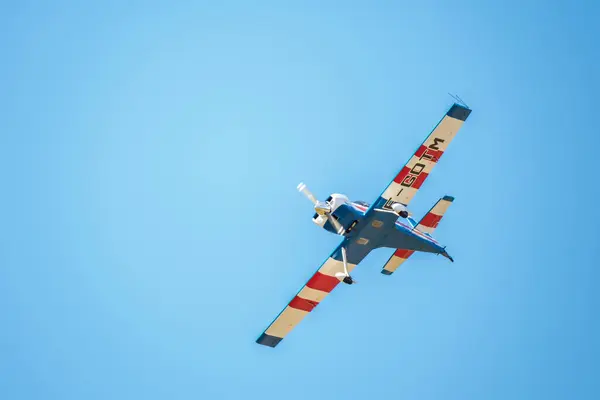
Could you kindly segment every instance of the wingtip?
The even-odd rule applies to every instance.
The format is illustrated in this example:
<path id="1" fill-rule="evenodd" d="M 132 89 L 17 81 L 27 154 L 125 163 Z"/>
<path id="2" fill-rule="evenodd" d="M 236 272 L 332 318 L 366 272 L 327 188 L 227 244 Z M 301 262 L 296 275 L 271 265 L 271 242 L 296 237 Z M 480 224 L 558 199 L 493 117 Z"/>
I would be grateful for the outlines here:
<path id="1" fill-rule="evenodd" d="M 454 103 L 452 107 L 449 110 L 446 115 L 464 122 L 465 121 L 466 121 L 472 111 L 471 109 L 466 107 L 466 106 L 456 103 Z"/>
<path id="2" fill-rule="evenodd" d="M 275 347 L 281 342 L 283 338 L 278 337 L 270 335 L 263 333 L 256 341 L 257 344 L 260 344 L 265 346 L 274 348 Z"/>

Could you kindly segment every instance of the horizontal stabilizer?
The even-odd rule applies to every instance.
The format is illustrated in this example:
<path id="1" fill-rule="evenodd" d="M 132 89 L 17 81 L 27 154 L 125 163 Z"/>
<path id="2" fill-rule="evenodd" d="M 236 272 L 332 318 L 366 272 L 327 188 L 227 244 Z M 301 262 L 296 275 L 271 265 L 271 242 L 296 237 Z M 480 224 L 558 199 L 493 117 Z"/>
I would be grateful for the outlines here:
<path id="1" fill-rule="evenodd" d="M 437 202 L 430 210 L 419 222 L 415 228 L 420 231 L 431 235 L 437 227 L 443 216 L 452 202 L 453 202 L 454 198 L 450 196 L 445 196 Z"/>
<path id="2" fill-rule="evenodd" d="M 397 249 L 390 258 L 385 265 L 381 272 L 382 274 L 389 275 L 396 271 L 396 269 L 408 259 L 414 252 L 413 250 Z"/>

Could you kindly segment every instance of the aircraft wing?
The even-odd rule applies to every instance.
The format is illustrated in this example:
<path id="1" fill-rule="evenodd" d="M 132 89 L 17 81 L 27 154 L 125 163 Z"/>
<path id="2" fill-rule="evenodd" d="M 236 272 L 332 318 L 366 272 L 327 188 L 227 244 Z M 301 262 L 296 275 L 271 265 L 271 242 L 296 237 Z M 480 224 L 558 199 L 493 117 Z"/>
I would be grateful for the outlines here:
<path id="1" fill-rule="evenodd" d="M 391 205 L 395 202 L 408 205 L 431 171 L 437 163 L 458 131 L 466 120 L 471 112 L 471 110 L 464 106 L 455 103 L 448 111 L 392 181 L 382 193 L 379 199 L 375 202 L 371 208 L 378 207 L 391 208 Z"/>
<path id="2" fill-rule="evenodd" d="M 370 247 L 344 240 L 336 248 L 307 282 L 256 341 L 259 344 L 274 347 L 314 309 L 341 281 L 334 275 L 338 272 L 344 272 L 341 250 L 342 244 L 346 247 L 348 263 L 347 267 L 349 274 L 354 268 L 368 253 Z"/>

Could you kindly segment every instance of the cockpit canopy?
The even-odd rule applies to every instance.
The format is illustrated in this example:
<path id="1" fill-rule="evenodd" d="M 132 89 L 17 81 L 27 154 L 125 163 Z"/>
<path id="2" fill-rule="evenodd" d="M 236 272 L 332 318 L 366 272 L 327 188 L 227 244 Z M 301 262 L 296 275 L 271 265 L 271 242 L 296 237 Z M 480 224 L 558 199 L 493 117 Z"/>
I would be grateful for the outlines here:
<path id="1" fill-rule="evenodd" d="M 369 208 L 367 207 L 370 207 L 370 204 L 364 201 L 360 200 L 356 201 L 353 201 L 353 203 Z"/>

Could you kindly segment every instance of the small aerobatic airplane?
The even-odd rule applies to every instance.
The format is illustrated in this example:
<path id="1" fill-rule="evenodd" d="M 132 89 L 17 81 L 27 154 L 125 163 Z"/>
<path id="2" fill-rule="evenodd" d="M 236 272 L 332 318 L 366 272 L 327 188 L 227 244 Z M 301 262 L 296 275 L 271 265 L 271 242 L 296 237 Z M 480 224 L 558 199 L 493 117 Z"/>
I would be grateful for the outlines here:
<path id="1" fill-rule="evenodd" d="M 401 170 L 372 205 L 359 201 L 350 201 L 346 196 L 339 194 L 332 194 L 324 201 L 318 201 L 302 182 L 297 189 L 306 195 L 314 205 L 313 222 L 328 231 L 343 236 L 343 240 L 309 280 L 256 341 L 258 344 L 274 347 L 310 312 L 341 282 L 351 284 L 356 282 L 349 274 L 373 249 L 382 247 L 396 249 L 381 271 L 384 275 L 390 275 L 416 251 L 440 254 L 453 261 L 446 249 L 431 236 L 454 198 L 450 196 L 442 197 L 420 221 L 416 222 L 408 211 L 407 206 L 423 183 L 471 112 L 468 107 L 455 103 L 449 110 Z"/>

